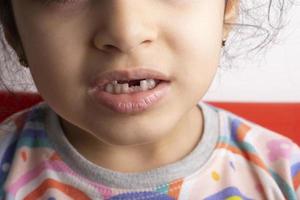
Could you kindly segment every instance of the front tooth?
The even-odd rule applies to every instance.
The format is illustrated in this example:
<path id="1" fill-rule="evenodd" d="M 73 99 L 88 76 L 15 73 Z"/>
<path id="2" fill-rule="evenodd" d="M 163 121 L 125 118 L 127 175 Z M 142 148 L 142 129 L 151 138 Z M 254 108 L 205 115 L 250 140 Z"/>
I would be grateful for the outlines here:
<path id="1" fill-rule="evenodd" d="M 124 93 L 129 93 L 129 85 L 130 84 L 126 83 L 121 85 L 122 91 Z"/>
<path id="2" fill-rule="evenodd" d="M 107 84 L 105 88 L 105 91 L 109 93 L 113 93 L 114 89 L 114 88 L 113 84 Z"/>
<path id="3" fill-rule="evenodd" d="M 140 81 L 140 86 L 142 91 L 144 91 L 148 90 L 148 84 L 147 80 L 144 80 Z"/>
<path id="4" fill-rule="evenodd" d="M 154 88 L 156 84 L 154 80 L 152 79 L 147 79 L 148 84 L 148 88 L 151 89 L 153 89 Z"/>
<path id="5" fill-rule="evenodd" d="M 113 81 L 109 84 L 106 85 L 105 90 L 106 92 L 118 94 L 123 93 L 128 93 L 144 91 L 151 89 L 153 89 L 156 85 L 156 84 L 155 80 L 151 79 L 147 79 L 145 80 L 141 80 L 139 86 L 133 86 L 129 87 L 129 83 L 121 84 L 117 82 L 119 81 Z"/>
<path id="6" fill-rule="evenodd" d="M 118 84 L 114 85 L 114 91 L 116 94 L 120 94 L 122 90 L 122 85 L 121 84 Z"/>

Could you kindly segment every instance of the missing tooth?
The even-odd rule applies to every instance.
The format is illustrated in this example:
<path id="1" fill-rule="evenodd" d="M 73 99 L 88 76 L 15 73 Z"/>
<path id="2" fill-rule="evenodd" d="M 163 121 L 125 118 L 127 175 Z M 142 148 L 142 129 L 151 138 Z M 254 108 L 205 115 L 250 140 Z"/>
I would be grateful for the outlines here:
<path id="1" fill-rule="evenodd" d="M 128 80 L 130 81 L 126 80 L 117 81 L 118 84 L 123 84 L 128 83 L 129 85 L 129 87 L 134 86 L 140 86 L 140 81 L 145 80 L 146 79 L 141 79 L 137 80 Z"/>

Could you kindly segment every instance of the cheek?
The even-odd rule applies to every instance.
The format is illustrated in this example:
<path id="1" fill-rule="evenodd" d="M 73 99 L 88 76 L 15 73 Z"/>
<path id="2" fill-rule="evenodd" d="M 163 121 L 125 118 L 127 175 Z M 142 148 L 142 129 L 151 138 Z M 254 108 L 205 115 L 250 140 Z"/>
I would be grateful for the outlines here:
<path id="1" fill-rule="evenodd" d="M 204 25 L 200 25 L 198 29 L 194 27 L 189 29 L 185 29 L 186 31 L 182 32 L 175 37 L 173 43 L 174 48 L 173 48 L 176 59 L 182 65 L 177 67 L 177 74 L 183 78 L 190 77 L 187 82 L 209 80 L 211 79 L 215 72 L 219 63 L 221 48 L 221 38 L 222 32 L 221 25 L 208 28 L 208 27 Z M 201 77 L 201 79 L 196 79 L 196 77 Z"/>
<path id="2" fill-rule="evenodd" d="M 197 101 L 202 98 L 208 89 L 215 75 L 219 63 L 221 48 L 222 29 L 222 25 L 217 19 L 214 24 L 208 24 L 207 20 L 203 19 L 198 21 L 200 23 L 194 23 L 188 26 L 184 26 L 183 31 L 178 31 L 172 42 L 173 46 L 173 55 L 177 57 L 174 58 L 174 64 L 177 78 L 178 90 L 178 96 L 181 96 L 192 101 Z"/>
<path id="3" fill-rule="evenodd" d="M 202 6 L 197 8 L 190 14 L 186 14 L 177 18 L 171 23 L 167 26 L 162 29 L 170 31 L 164 34 L 170 35 L 168 42 L 174 52 L 173 53 L 175 56 L 177 53 L 179 59 L 183 59 L 188 62 L 192 64 L 203 63 L 207 63 L 199 67 L 204 67 L 208 64 L 209 65 L 216 65 L 218 62 L 221 46 L 223 27 L 223 14 L 221 4 L 213 3 L 208 3 L 207 7 Z M 220 6 L 220 9 L 216 9 L 217 6 Z"/>
<path id="4" fill-rule="evenodd" d="M 36 35 L 32 34 L 28 39 L 28 43 L 33 42 L 27 45 L 28 57 L 30 61 L 30 70 L 36 86 L 39 91 L 44 98 L 50 101 L 54 101 L 54 98 L 63 98 L 71 103 L 72 97 L 82 95 L 83 89 L 84 89 L 80 79 L 84 76 L 83 68 L 79 67 L 83 55 L 80 51 L 80 48 L 77 47 L 78 43 L 72 43 L 69 38 L 63 38 L 53 34 L 46 33 L 50 35 L 43 37 L 42 34 Z"/>
<path id="5" fill-rule="evenodd" d="M 71 20 L 67 21 L 63 18 L 59 22 L 56 18 L 51 20 L 49 16 L 45 14 L 35 13 L 32 16 L 26 13 L 21 13 L 24 11 L 20 11 L 16 17 L 20 34 L 33 77 L 37 82 L 37 84 L 44 82 L 50 82 L 60 85 L 62 80 L 68 81 L 67 74 L 74 74 L 79 73 L 78 65 L 84 56 L 82 47 L 86 37 L 82 31 L 73 31 L 81 27 L 83 31 L 86 28 L 78 25 L 75 20 Z M 62 20 L 66 21 L 64 23 L 58 23 Z M 35 11 L 32 7 L 31 11 Z"/>
<path id="6" fill-rule="evenodd" d="M 61 80 L 68 84 L 69 77 L 75 77 L 79 72 L 78 64 L 84 55 L 83 55 L 81 46 L 82 48 L 82 40 L 76 40 L 76 37 L 80 37 L 73 34 L 72 33 L 72 37 L 68 37 L 70 35 L 69 29 L 59 29 L 55 28 L 51 29 L 40 25 L 31 28 L 29 33 L 23 35 L 24 39 L 24 45 L 26 49 L 28 59 L 30 63 L 30 67 L 33 74 L 33 78 L 38 79 L 45 82 L 50 81 L 56 81 L 52 84 L 62 84 Z M 71 76 L 66 76 L 69 74 L 74 74 Z"/>
<path id="7" fill-rule="evenodd" d="M 44 15 L 40 15 L 34 12 L 34 8 L 25 7 L 25 2 L 24 5 L 25 9 L 20 8 L 21 2 L 15 5 L 16 17 L 16 21 L 17 25 L 30 67 L 30 71 L 35 84 L 38 90 L 43 98 L 50 101 L 51 104 L 56 101 L 60 101 L 66 98 L 69 103 L 72 97 L 77 96 L 83 92 L 82 85 L 79 85 L 80 71 L 78 64 L 83 53 L 78 52 L 83 50 L 77 47 L 82 44 L 82 40 L 78 42 L 72 41 L 72 38 L 66 36 L 75 35 L 70 33 L 73 29 L 66 27 L 68 23 L 61 23 L 62 25 L 53 21 L 47 20 L 45 19 Z M 73 37 L 80 37 L 77 35 Z M 31 14 L 27 12 L 32 12 Z"/>

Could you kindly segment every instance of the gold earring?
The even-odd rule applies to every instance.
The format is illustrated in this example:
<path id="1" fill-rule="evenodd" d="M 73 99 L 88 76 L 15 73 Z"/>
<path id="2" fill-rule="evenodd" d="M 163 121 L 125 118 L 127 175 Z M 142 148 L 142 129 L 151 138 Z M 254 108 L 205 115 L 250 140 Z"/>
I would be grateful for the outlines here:
<path id="1" fill-rule="evenodd" d="M 226 44 L 226 39 L 222 40 L 222 46 L 224 47 Z"/>

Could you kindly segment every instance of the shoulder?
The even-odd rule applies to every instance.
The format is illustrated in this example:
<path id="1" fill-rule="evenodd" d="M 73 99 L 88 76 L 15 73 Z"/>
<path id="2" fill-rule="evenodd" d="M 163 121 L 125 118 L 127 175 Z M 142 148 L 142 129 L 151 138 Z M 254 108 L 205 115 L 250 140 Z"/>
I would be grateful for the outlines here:
<path id="1" fill-rule="evenodd" d="M 296 195 L 300 198 L 300 151 L 299 146 L 290 139 L 281 134 L 265 128 L 257 124 L 247 120 L 230 112 L 216 108 L 218 110 L 220 117 L 221 134 L 218 146 L 226 149 L 238 156 L 244 157 L 251 165 L 262 170 L 272 178 L 288 199 L 295 199 Z"/>
<path id="2" fill-rule="evenodd" d="M 15 138 L 20 135 L 25 128 L 29 128 L 32 126 L 37 126 L 38 123 L 41 123 L 45 114 L 45 110 L 47 109 L 47 104 L 43 102 L 42 102 L 22 110 L 13 114 L 0 123 L 0 147 L 7 146 L 7 144 Z M 2 149 L 4 148 L 0 148 L 0 156 L 1 154 L 1 149 L 4 150 Z"/>
<path id="3" fill-rule="evenodd" d="M 45 103 L 40 103 L 29 108 L 25 109 L 13 114 L 0 123 L 0 198 L 4 182 L 9 171 L 10 165 L 14 158 L 14 155 L 17 149 L 21 136 L 27 134 L 29 128 L 33 126 L 38 126 L 38 124 L 41 119 L 42 114 L 45 107 Z"/>
<path id="4" fill-rule="evenodd" d="M 18 133 L 21 129 L 23 129 L 26 119 L 29 113 L 29 109 L 28 108 L 13 114 L 0 123 L 0 156 L 7 147 L 16 137 Z M 1 159 L 1 155 L 0 157 Z"/>
<path id="5" fill-rule="evenodd" d="M 217 108 L 214 108 L 218 110 L 220 118 L 220 125 L 223 129 L 223 136 L 229 137 L 230 141 L 236 143 L 247 143 L 253 145 L 257 149 L 261 149 L 266 146 L 270 151 L 275 150 L 274 147 L 275 145 L 278 148 L 284 148 L 281 150 L 293 149 L 299 151 L 299 146 L 295 143 L 289 138 L 280 133 L 273 131 L 262 126 L 256 123 L 250 121 L 244 118 L 234 114 L 228 111 Z M 280 157 L 279 155 L 271 159 L 273 160 Z"/>
<path id="6" fill-rule="evenodd" d="M 6 118 L 4 121 L 0 122 L 0 140 L 1 142 L 3 137 L 4 138 L 8 135 L 15 133 L 23 127 L 27 118 L 29 114 L 37 105 L 34 105 L 34 106 L 24 109 L 13 114 Z"/>

